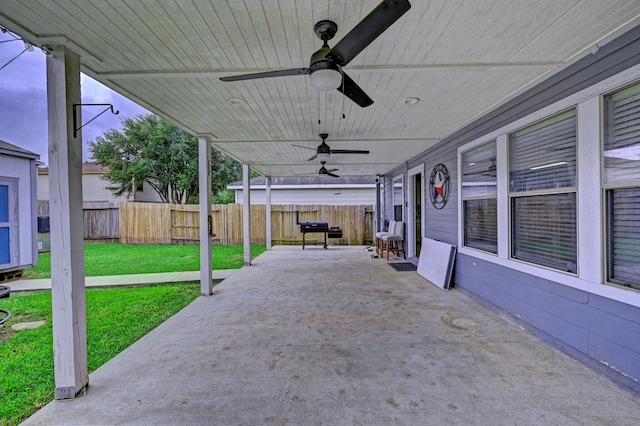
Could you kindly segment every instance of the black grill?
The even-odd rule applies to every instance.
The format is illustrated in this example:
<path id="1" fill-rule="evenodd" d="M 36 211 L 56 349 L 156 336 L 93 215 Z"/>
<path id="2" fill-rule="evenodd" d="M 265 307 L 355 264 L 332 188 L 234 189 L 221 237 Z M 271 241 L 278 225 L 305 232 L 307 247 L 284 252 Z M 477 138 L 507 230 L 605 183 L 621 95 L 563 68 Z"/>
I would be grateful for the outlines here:
<path id="1" fill-rule="evenodd" d="M 300 222 L 300 230 L 303 236 L 303 250 L 306 244 L 322 244 L 325 249 L 327 248 L 327 238 L 342 238 L 343 234 L 341 227 L 330 227 L 327 222 Z M 320 242 L 307 243 L 305 240 L 306 233 L 324 233 L 324 241 Z"/>

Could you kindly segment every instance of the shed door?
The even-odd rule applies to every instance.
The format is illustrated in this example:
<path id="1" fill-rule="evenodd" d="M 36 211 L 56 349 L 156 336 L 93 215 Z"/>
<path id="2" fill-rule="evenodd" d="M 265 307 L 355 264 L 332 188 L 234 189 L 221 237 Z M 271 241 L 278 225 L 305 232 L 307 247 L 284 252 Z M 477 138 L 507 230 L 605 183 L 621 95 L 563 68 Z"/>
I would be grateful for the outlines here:
<path id="1" fill-rule="evenodd" d="M 11 262 L 10 229 L 9 208 L 9 186 L 5 184 L 0 184 L 0 266 L 10 264 Z"/>
<path id="2" fill-rule="evenodd" d="M 0 178 L 0 268 L 6 268 L 14 265 L 17 261 L 11 253 L 17 248 L 17 243 L 15 240 L 17 237 L 17 230 L 15 224 L 15 209 L 17 204 L 16 193 L 16 182 L 10 178 Z"/>

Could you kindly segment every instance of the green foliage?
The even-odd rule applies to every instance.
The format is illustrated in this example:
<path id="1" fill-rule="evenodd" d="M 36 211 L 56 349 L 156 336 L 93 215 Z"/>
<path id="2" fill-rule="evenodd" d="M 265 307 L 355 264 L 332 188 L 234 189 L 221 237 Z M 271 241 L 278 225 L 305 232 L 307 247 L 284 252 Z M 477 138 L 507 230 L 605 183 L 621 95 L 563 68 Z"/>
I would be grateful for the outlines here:
<path id="1" fill-rule="evenodd" d="M 235 192 L 236 191 L 224 189 L 226 190 L 219 191 L 216 195 L 212 196 L 212 204 L 231 204 L 235 202 Z"/>
<path id="2" fill-rule="evenodd" d="M 2 306 L 13 313 L 13 317 L 0 328 L 0 393 L 2 400 L 0 407 L 0 425 L 16 425 L 54 398 L 54 383 L 50 291 L 33 294 L 12 294 L 10 298 L 2 300 Z M 199 285 L 176 284 L 133 288 L 101 289 L 87 289 L 87 343 L 89 372 L 93 371 L 187 305 L 199 295 Z M 46 324 L 36 329 L 15 332 L 9 326 L 15 322 L 44 320 Z"/>
<path id="3" fill-rule="evenodd" d="M 212 149 L 211 173 L 212 187 L 212 194 L 213 198 L 221 198 L 228 199 L 228 195 L 224 198 L 224 193 L 228 191 L 226 187 L 228 184 L 242 179 L 242 165 L 233 159 L 227 156 L 219 151 Z M 217 202 L 213 202 L 217 204 L 226 204 L 228 203 Z M 231 204 L 236 200 L 232 197 Z"/>
<path id="4" fill-rule="evenodd" d="M 123 120 L 121 130 L 111 129 L 90 143 L 89 150 L 96 163 L 109 168 L 106 178 L 111 184 L 107 187 L 116 195 L 133 194 L 135 187 L 144 181 L 157 192 L 163 202 L 186 203 L 195 203 L 198 195 L 198 139 L 152 113 Z M 227 184 L 241 178 L 241 165 L 220 151 L 212 149 L 211 159 L 212 191 L 214 195 L 225 189 Z"/>
<path id="5" fill-rule="evenodd" d="M 114 243 L 85 243 L 85 276 L 125 275 L 145 273 L 195 271 L 200 269 L 199 246 L 195 245 L 129 245 Z M 212 246 L 213 269 L 237 269 L 242 267 L 244 262 L 243 246 Z M 25 276 L 30 279 L 51 278 L 50 253 L 40 253 L 38 257 L 38 263 L 35 267 L 29 268 L 24 271 Z M 265 246 L 252 246 L 252 258 L 257 256 L 265 251 Z"/>

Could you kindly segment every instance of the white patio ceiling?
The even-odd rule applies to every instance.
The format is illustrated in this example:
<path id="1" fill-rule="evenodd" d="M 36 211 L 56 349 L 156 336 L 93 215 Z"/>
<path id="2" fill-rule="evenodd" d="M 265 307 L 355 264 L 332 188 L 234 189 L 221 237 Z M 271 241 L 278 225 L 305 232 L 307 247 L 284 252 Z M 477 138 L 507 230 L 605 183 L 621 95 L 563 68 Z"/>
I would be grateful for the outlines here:
<path id="1" fill-rule="evenodd" d="M 590 53 L 617 36 L 640 24 L 640 0 L 459 0 L 412 0 L 412 8 L 350 63 L 344 69 L 376 103 L 363 109 L 336 91 L 320 93 L 311 87 L 308 75 L 223 83 L 219 77 L 241 73 L 307 67 L 312 53 L 322 46 L 312 29 L 318 20 L 329 19 L 338 23 L 338 32 L 329 45 L 333 46 L 378 4 L 379 0 L 176 0 L 152 1 L 128 0 L 1 0 L 0 5 L 0 24 L 37 44 L 65 44 L 82 55 L 83 72 L 196 135 L 209 135 L 214 146 L 266 175 L 283 176 L 314 172 L 320 165 L 308 159 L 314 152 L 291 144 L 315 148 L 320 142 L 318 133 L 329 133 L 328 144 L 335 149 L 371 150 L 371 155 L 332 155 L 327 168 L 338 168 L 340 176 L 385 174 L 468 123 Z M 403 104 L 404 98 L 418 97 L 422 101 L 415 105 Z M 230 105 L 229 99 L 243 99 L 242 105 Z"/>

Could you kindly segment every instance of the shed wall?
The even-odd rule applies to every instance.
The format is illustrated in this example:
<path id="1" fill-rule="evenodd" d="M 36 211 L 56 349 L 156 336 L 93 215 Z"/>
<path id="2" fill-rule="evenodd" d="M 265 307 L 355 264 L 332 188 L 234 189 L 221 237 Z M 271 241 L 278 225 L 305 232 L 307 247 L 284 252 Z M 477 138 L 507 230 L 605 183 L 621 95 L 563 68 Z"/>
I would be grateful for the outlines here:
<path id="1" fill-rule="evenodd" d="M 0 154 L 0 176 L 4 177 L 15 178 L 18 182 L 18 197 L 17 202 L 18 206 L 17 223 L 18 238 L 15 240 L 18 245 L 18 259 L 17 264 L 11 266 L 11 269 L 22 269 L 37 264 L 37 248 L 36 221 L 35 216 L 36 206 L 35 193 L 32 188 L 35 186 L 36 170 L 35 161 L 31 159 Z"/>

